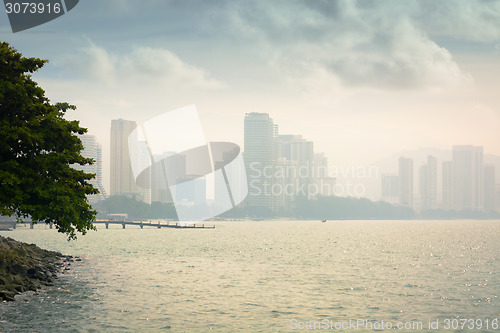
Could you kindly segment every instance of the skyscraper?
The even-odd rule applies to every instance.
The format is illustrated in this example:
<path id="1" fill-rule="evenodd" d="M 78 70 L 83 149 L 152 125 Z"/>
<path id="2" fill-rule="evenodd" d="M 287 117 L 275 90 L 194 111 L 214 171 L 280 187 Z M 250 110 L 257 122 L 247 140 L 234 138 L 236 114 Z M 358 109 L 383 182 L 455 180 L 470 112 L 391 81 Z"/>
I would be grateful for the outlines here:
<path id="1" fill-rule="evenodd" d="M 332 196 L 334 195 L 336 180 L 334 177 L 329 177 L 328 166 L 328 159 L 324 153 L 314 153 L 313 160 L 313 165 L 312 172 L 313 182 L 316 186 L 318 190 L 318 194 L 322 196 Z"/>
<path id="2" fill-rule="evenodd" d="M 426 164 L 421 166 L 419 170 L 419 182 L 420 204 L 420 208 L 422 211 L 429 210 L 437 208 L 437 159 L 432 156 L 428 156 Z"/>
<path id="3" fill-rule="evenodd" d="M 300 135 L 278 135 L 278 158 L 283 158 L 289 161 L 295 161 L 297 166 L 297 172 L 298 188 L 304 188 L 309 190 L 309 185 L 315 183 L 313 180 L 314 172 L 314 143 L 305 139 Z M 315 191 L 315 194 L 319 194 L 319 191 Z M 309 197 L 310 193 L 305 193 Z"/>
<path id="4" fill-rule="evenodd" d="M 166 152 L 154 156 L 155 160 L 159 162 L 153 164 L 151 168 L 151 202 L 173 203 L 173 195 L 170 191 L 169 185 L 177 184 L 177 180 L 186 178 L 186 156 L 183 154 L 177 154 L 174 152 Z M 171 180 L 172 184 L 168 184 L 167 177 Z"/>
<path id="5" fill-rule="evenodd" d="M 454 194 L 455 206 L 457 210 L 470 209 L 474 210 L 483 209 L 484 203 L 484 190 L 483 167 L 483 147 L 468 145 L 462 145 L 458 146 L 453 146 L 453 150 L 452 154 L 455 173 L 455 192 Z"/>
<path id="6" fill-rule="evenodd" d="M 277 127 L 267 113 L 246 113 L 244 121 L 244 158 L 247 169 L 247 173 L 249 188 L 249 192 L 245 202 L 248 206 L 273 208 L 273 199 L 270 191 L 273 184 L 272 170 L 270 176 L 268 171 L 274 169 L 274 162 L 276 158 L 276 145 Z"/>
<path id="7" fill-rule="evenodd" d="M 400 157 L 399 160 L 399 204 L 405 206 L 412 208 L 413 206 L 413 160 L 409 158 Z"/>
<path id="8" fill-rule="evenodd" d="M 139 188 L 136 183 L 133 172 L 131 163 L 131 159 L 146 159 L 148 156 L 130 156 L 129 147 L 129 136 L 136 127 L 136 122 L 122 119 L 112 120 L 111 126 L 110 149 L 111 160 L 110 167 L 110 181 L 111 195 L 115 195 L 119 194 L 134 197 L 139 200 L 150 203 L 151 199 L 151 188 Z"/>
<path id="9" fill-rule="evenodd" d="M 495 204 L 496 210 L 500 212 L 500 184 L 496 184 L 495 187 Z"/>
<path id="10" fill-rule="evenodd" d="M 455 209 L 455 170 L 454 165 L 452 161 L 445 161 L 442 165 L 442 208 L 445 210 L 451 210 Z"/>
<path id="11" fill-rule="evenodd" d="M 73 169 L 81 170 L 87 173 L 91 173 L 96 175 L 95 178 L 89 181 L 94 187 L 98 189 L 100 193 L 93 195 L 89 196 L 88 199 L 90 203 L 94 203 L 98 201 L 106 198 L 106 193 L 102 183 L 102 150 L 101 146 L 97 141 L 95 136 L 86 134 L 84 135 L 80 135 L 79 137 L 83 144 L 84 148 L 81 153 L 82 156 L 86 158 L 90 158 L 94 159 L 94 163 L 91 165 L 84 165 L 84 166 L 77 164 L 72 165 Z"/>
<path id="12" fill-rule="evenodd" d="M 484 168 L 484 209 L 487 211 L 494 211 L 496 208 L 496 204 L 495 181 L 495 167 L 492 163 L 492 165 L 485 165 Z"/>
<path id="13" fill-rule="evenodd" d="M 386 174 L 382 174 L 381 180 L 382 194 L 382 200 L 390 203 L 395 204 L 399 202 L 399 176 L 397 175 Z"/>

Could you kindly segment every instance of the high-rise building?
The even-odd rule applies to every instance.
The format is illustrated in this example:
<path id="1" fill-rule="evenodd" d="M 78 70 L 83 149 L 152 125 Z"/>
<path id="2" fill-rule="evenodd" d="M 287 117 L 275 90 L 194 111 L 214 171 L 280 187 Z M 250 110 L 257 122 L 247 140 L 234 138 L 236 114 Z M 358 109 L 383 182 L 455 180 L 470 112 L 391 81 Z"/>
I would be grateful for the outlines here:
<path id="1" fill-rule="evenodd" d="M 455 210 L 455 174 L 454 165 L 452 161 L 445 161 L 442 165 L 442 208 L 445 210 Z"/>
<path id="2" fill-rule="evenodd" d="M 459 146 L 453 146 L 452 154 L 455 173 L 455 191 L 454 196 L 455 206 L 457 210 L 469 209 L 474 210 L 483 209 L 484 205 L 483 153 L 483 147 L 468 145 L 461 145 Z"/>
<path id="3" fill-rule="evenodd" d="M 500 212 L 500 184 L 496 184 L 495 187 L 495 195 L 496 193 L 495 200 L 495 204 L 496 210 Z"/>
<path id="4" fill-rule="evenodd" d="M 285 158 L 278 158 L 275 163 L 274 184 L 274 188 L 273 195 L 274 205 L 273 209 L 278 211 L 283 210 L 288 211 L 294 207 L 295 203 L 295 198 L 298 184 L 297 165 L 297 161 L 289 160 Z"/>
<path id="5" fill-rule="evenodd" d="M 492 211 L 496 210 L 496 204 L 495 181 L 495 165 L 485 165 L 484 168 L 484 209 L 487 211 Z"/>
<path id="6" fill-rule="evenodd" d="M 390 203 L 395 204 L 399 202 L 399 176 L 397 175 L 386 174 L 382 174 L 381 180 L 382 194 L 382 200 Z"/>
<path id="7" fill-rule="evenodd" d="M 314 153 L 313 158 L 313 176 L 317 178 L 325 178 L 329 176 L 328 171 L 328 159 L 325 155 L 325 153 Z"/>
<path id="8" fill-rule="evenodd" d="M 177 190 L 175 194 L 176 200 L 181 203 L 188 206 L 191 205 L 198 205 L 202 204 L 206 202 L 206 180 L 198 175 L 186 175 L 185 178 L 177 180 L 177 185 L 183 184 L 183 186 L 177 186 Z"/>
<path id="9" fill-rule="evenodd" d="M 405 206 L 412 208 L 414 203 L 413 200 L 413 160 L 409 158 L 400 157 L 399 160 L 399 204 Z"/>
<path id="10" fill-rule="evenodd" d="M 420 211 L 429 210 L 437 208 L 437 159 L 432 156 L 428 156 L 427 163 L 419 168 L 419 182 L 420 204 Z"/>
<path id="11" fill-rule="evenodd" d="M 183 154 L 177 154 L 174 152 L 166 152 L 154 156 L 155 161 L 159 161 L 154 163 L 151 169 L 151 202 L 173 203 L 173 198 L 176 194 L 171 193 L 170 186 L 177 184 L 177 180 L 186 178 L 186 156 Z M 170 184 L 168 180 L 170 180 Z"/>
<path id="12" fill-rule="evenodd" d="M 110 183 L 111 195 L 126 195 L 148 203 L 151 203 L 151 190 L 150 186 L 143 187 L 139 187 L 136 183 L 132 167 L 132 159 L 141 160 L 149 160 L 149 156 L 131 156 L 129 149 L 129 136 L 136 127 L 136 122 L 122 119 L 112 120 L 111 126 L 110 147 L 110 154 L 111 158 L 110 169 Z M 134 163 L 142 163 L 137 161 Z"/>
<path id="13" fill-rule="evenodd" d="M 305 139 L 300 135 L 278 135 L 278 158 L 283 158 L 289 161 L 295 161 L 297 166 L 297 174 L 298 188 L 306 189 L 306 196 L 310 197 L 311 193 L 308 194 L 311 184 L 315 184 L 314 165 L 314 143 Z M 314 196 L 320 193 L 313 193 Z"/>
<path id="14" fill-rule="evenodd" d="M 328 160 L 324 153 L 314 153 L 313 158 L 313 166 L 312 170 L 313 184 L 315 184 L 318 194 L 322 196 L 334 196 L 336 182 L 336 178 L 329 176 L 328 167 Z"/>
<path id="15" fill-rule="evenodd" d="M 136 122 L 120 119 L 111 121 L 110 154 L 110 194 L 112 195 L 130 193 L 137 193 L 137 188 L 132 169 L 131 161 L 130 159 L 128 139 L 130 134 L 136 127 Z"/>
<path id="16" fill-rule="evenodd" d="M 84 147 L 85 148 L 81 151 L 81 155 L 86 158 L 92 158 L 95 162 L 91 165 L 84 165 L 84 166 L 77 164 L 72 165 L 73 169 L 81 170 L 87 173 L 95 174 L 95 178 L 89 181 L 89 183 L 99 190 L 99 194 L 91 195 L 87 198 L 91 204 L 106 198 L 106 193 L 102 183 L 102 150 L 101 146 L 97 141 L 95 136 L 86 134 L 84 135 L 80 135 L 79 137 Z"/>
<path id="17" fill-rule="evenodd" d="M 247 169 L 247 174 L 249 189 L 248 195 L 244 203 L 249 206 L 267 208 L 273 210 L 273 198 L 271 194 L 274 179 L 272 172 L 276 158 L 276 154 L 277 144 L 276 140 L 277 132 L 277 127 L 267 113 L 246 113 L 244 121 L 244 158 Z"/>

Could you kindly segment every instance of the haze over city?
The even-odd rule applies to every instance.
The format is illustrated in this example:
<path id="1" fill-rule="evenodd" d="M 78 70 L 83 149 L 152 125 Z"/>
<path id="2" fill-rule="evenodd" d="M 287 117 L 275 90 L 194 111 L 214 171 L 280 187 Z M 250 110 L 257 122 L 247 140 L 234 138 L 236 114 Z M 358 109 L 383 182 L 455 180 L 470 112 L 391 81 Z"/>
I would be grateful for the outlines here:
<path id="1" fill-rule="evenodd" d="M 500 326 L 500 88 L 500 0 L 267 0 L 32 0 L 5 0 L 0 17 L 0 134 L 0 331 L 5 332 L 58 331 L 280 332 L 297 330 L 416 331 L 497 331 Z"/>
<path id="2" fill-rule="evenodd" d="M 280 126 L 280 133 L 301 135 L 314 142 L 316 151 L 325 152 L 330 164 L 342 167 L 371 164 L 399 152 L 428 148 L 451 150 L 451 145 L 468 144 L 484 147 L 485 154 L 499 155 L 500 114 L 497 77 L 500 73 L 499 3 L 410 1 L 403 4 L 397 1 L 372 2 L 354 1 L 320 2 L 253 2 L 244 6 L 240 2 L 220 1 L 217 6 L 196 2 L 152 1 L 86 1 L 79 4 L 78 10 L 37 28 L 12 35 L 5 16 L 0 27 L 2 38 L 27 55 L 51 60 L 35 77 L 52 101 L 67 101 L 78 106 L 78 111 L 68 113 L 67 118 L 78 119 L 103 146 L 104 185 L 109 191 L 109 137 L 111 120 L 121 118 L 142 122 L 167 111 L 195 103 L 208 141 L 230 141 L 243 146 L 243 116 L 250 112 L 268 112 Z"/>

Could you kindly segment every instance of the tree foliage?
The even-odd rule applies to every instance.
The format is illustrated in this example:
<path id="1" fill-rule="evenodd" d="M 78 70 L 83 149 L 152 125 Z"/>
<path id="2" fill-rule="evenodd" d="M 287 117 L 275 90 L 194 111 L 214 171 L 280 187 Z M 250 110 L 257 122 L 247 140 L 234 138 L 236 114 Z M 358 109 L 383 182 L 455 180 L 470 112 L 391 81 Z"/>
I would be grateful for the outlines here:
<path id="1" fill-rule="evenodd" d="M 79 122 L 64 120 L 64 114 L 75 107 L 66 103 L 51 104 L 45 96 L 45 91 L 32 80 L 31 74 L 41 68 L 48 61 L 35 58 L 26 58 L 6 43 L 0 43 L 0 215 L 30 217 L 35 222 L 54 223 L 59 232 L 66 233 L 71 240 L 77 237 L 75 231 L 85 234 L 87 230 L 95 229 L 92 223 L 96 214 L 86 199 L 86 195 L 99 193 L 89 182 L 95 175 L 73 169 L 70 165 L 75 163 L 84 165 L 93 163 L 93 160 L 82 157 L 81 152 L 83 146 L 76 134 L 84 134 L 87 130 L 79 126 Z"/>

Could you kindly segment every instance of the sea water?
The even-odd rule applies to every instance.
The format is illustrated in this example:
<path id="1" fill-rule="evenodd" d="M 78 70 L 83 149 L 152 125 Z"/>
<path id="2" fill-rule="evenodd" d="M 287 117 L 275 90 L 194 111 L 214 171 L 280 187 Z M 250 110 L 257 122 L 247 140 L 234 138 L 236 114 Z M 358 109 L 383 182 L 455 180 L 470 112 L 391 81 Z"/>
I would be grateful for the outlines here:
<path id="1" fill-rule="evenodd" d="M 168 229 L 110 226 L 109 230 L 100 225 L 97 230 L 72 241 L 43 225 L 0 232 L 1 235 L 82 258 L 72 263 L 71 269 L 62 273 L 53 286 L 39 292 L 16 296 L 16 301 L 0 303 L 0 332 L 152 332 L 161 331 L 184 332 L 243 332 L 332 331 L 361 331 L 390 330 L 401 327 L 403 331 L 500 331 L 494 322 L 500 318 L 500 221 L 449 221 L 283 221 L 215 222 L 216 229 Z"/>

